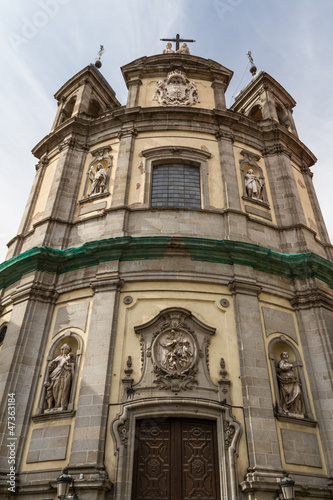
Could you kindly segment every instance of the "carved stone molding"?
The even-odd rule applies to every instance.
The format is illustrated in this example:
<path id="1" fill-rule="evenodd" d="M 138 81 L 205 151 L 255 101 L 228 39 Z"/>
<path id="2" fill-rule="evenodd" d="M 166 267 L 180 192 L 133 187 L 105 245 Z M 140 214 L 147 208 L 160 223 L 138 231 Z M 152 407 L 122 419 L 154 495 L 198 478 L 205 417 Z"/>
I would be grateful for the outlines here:
<path id="1" fill-rule="evenodd" d="M 246 282 L 234 280 L 228 283 L 228 287 L 232 294 L 240 293 L 242 294 L 258 296 L 261 292 L 263 288 L 259 286 L 252 282 Z"/>
<path id="2" fill-rule="evenodd" d="M 136 137 L 138 133 L 137 129 L 136 129 L 133 127 L 130 128 L 121 130 L 118 134 L 118 138 L 121 139 L 124 137 Z"/>
<path id="3" fill-rule="evenodd" d="M 291 158 L 292 154 L 289 150 L 280 144 L 275 144 L 275 145 L 268 147 L 262 149 L 261 152 L 263 157 L 269 156 L 271 155 L 284 154 Z"/>
<path id="4" fill-rule="evenodd" d="M 70 138 L 65 140 L 61 143 L 60 143 L 58 147 L 59 151 L 61 151 L 64 149 L 69 148 L 87 151 L 89 150 L 89 146 L 87 143 L 80 141 L 77 139 L 73 137 Z"/>
<path id="5" fill-rule="evenodd" d="M 233 143 L 235 140 L 235 135 L 231 132 L 224 131 L 220 130 L 218 130 L 215 134 L 216 139 L 219 141 L 223 139 L 225 139 L 230 141 Z"/>
<path id="6" fill-rule="evenodd" d="M 156 90 L 153 99 L 163 106 L 191 106 L 199 102 L 198 91 L 195 82 L 189 80 L 183 71 L 176 69 L 176 70 L 169 72 L 166 78 L 157 82 Z"/>
<path id="7" fill-rule="evenodd" d="M 37 171 L 42 168 L 47 166 L 48 165 L 50 161 L 48 155 L 46 154 L 44 154 L 39 161 L 35 166 L 36 171 Z"/>

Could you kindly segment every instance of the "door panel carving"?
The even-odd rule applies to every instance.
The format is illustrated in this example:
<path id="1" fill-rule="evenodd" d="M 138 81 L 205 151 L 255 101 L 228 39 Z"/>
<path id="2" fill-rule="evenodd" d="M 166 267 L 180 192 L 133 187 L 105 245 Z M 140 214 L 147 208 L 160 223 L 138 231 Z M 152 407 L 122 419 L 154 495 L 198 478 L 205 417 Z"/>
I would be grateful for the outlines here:
<path id="1" fill-rule="evenodd" d="M 141 420 L 137 421 L 133 489 L 132 500 L 218 500 L 219 496 L 219 481 L 216 442 L 216 434 L 215 423 L 211 421 L 206 421 L 183 419 L 157 419 L 153 420 Z"/>

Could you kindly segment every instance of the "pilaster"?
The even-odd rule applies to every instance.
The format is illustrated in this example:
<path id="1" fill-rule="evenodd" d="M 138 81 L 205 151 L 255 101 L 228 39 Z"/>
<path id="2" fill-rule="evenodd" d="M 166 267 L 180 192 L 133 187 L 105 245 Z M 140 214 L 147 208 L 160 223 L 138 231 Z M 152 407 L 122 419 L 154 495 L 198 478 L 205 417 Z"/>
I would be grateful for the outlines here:
<path id="1" fill-rule="evenodd" d="M 315 280 L 312 278 L 303 282 L 296 282 L 297 289 L 291 302 L 295 310 L 300 330 L 306 365 L 311 387 L 311 392 L 313 399 L 316 413 L 315 417 L 321 430 L 322 443 L 325 455 L 329 476 L 333 477 L 333 429 L 332 425 L 333 419 L 333 382 L 332 378 L 333 368 L 333 300 L 316 287 Z"/>
<path id="2" fill-rule="evenodd" d="M 276 143 L 267 147 L 262 151 L 265 161 L 267 169 L 267 173 L 269 180 L 278 225 L 283 226 L 295 226 L 301 224 L 306 225 L 306 221 L 302 207 L 291 165 L 290 158 L 291 154 L 280 143 Z"/>
<path id="3" fill-rule="evenodd" d="M 76 205 L 79 186 L 80 186 L 84 161 L 87 153 L 88 148 L 86 144 L 71 136 L 59 145 L 60 154 L 55 175 L 45 209 L 43 218 L 47 221 L 47 229 L 44 227 L 42 232 L 44 235 L 43 245 L 55 248 L 63 248 L 66 244 L 66 239 L 69 227 L 68 226 L 72 221 L 73 216 Z M 38 241 L 34 244 L 41 244 Z"/>
<path id="4" fill-rule="evenodd" d="M 231 281 L 228 286 L 233 295 L 235 308 L 235 317 L 238 339 L 240 365 L 243 389 L 243 396 L 245 415 L 245 429 L 249 450 L 249 471 L 255 472 L 257 476 L 264 476 L 273 481 L 277 473 L 281 473 L 281 463 L 278 439 L 273 410 L 272 398 L 267 361 L 265 351 L 264 337 L 262 331 L 258 295 L 262 289 L 249 277 Z"/>
<path id="5" fill-rule="evenodd" d="M 85 351 L 85 359 L 82 374 L 80 391 L 75 422 L 74 434 L 70 458 L 70 469 L 74 470 L 86 466 L 92 466 L 99 470 L 104 469 L 104 451 L 106 438 L 109 395 L 112 370 L 112 362 L 119 296 L 121 283 L 114 272 L 95 281 L 91 284 L 94 291 L 94 296 L 90 326 L 90 330 Z"/>
<path id="6" fill-rule="evenodd" d="M 133 78 L 127 83 L 128 87 L 128 97 L 126 107 L 129 108 L 135 107 L 138 105 L 140 86 L 142 85 L 142 81 L 138 77 L 134 77 L 136 78 Z"/>
<path id="7" fill-rule="evenodd" d="M 224 199 L 226 200 L 226 208 L 241 210 L 239 191 L 236 172 L 236 167 L 233 148 L 234 137 L 231 131 L 226 129 L 220 128 L 216 134 L 219 146 L 220 160 L 222 175 L 222 179 L 224 195 Z"/>
<path id="8" fill-rule="evenodd" d="M 226 102 L 225 97 L 226 85 L 225 83 L 221 81 L 215 80 L 211 85 L 214 90 L 215 105 L 216 109 L 225 111 L 226 109 Z"/>
<path id="9" fill-rule="evenodd" d="M 57 294 L 54 288 L 54 275 L 38 273 L 34 276 L 30 275 L 16 290 L 12 295 L 13 309 L 7 331 L 6 340 L 1 351 L 0 388 L 1 414 L 7 417 L 7 408 L 8 394 L 14 394 L 15 404 L 15 426 L 14 430 L 16 449 L 16 470 L 18 470 L 28 427 L 38 379 L 54 304 L 57 298 Z M 1 469 L 8 471 L 7 452 L 8 435 L 7 418 L 3 419 L 1 433 Z"/>
<path id="10" fill-rule="evenodd" d="M 121 131 L 119 135 L 120 141 L 119 152 L 115 176 L 115 179 L 111 206 L 122 206 L 127 204 L 128 200 L 128 195 L 131 172 L 131 168 L 133 156 L 134 144 L 137 133 L 136 129 L 132 126 Z"/>

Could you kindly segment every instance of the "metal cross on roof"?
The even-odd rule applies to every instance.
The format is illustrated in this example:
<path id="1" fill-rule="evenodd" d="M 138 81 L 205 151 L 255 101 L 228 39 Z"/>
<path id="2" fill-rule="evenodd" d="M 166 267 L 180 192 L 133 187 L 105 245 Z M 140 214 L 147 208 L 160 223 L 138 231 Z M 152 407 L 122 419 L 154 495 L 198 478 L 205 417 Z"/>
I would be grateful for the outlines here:
<path id="1" fill-rule="evenodd" d="M 180 42 L 195 42 L 195 40 L 191 39 L 182 39 L 178 33 L 176 36 L 176 38 L 172 39 L 160 39 L 161 41 L 176 42 L 176 52 L 180 47 Z"/>

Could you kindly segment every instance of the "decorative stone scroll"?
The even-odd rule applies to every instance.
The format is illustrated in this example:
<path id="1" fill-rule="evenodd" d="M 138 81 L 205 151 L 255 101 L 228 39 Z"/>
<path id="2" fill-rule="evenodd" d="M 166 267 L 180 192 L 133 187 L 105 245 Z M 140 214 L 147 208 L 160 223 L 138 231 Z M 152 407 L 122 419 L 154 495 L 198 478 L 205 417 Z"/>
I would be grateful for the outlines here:
<path id="1" fill-rule="evenodd" d="M 158 81 L 155 93 L 153 99 L 163 106 L 191 106 L 199 102 L 198 91 L 195 82 L 188 79 L 185 73 L 180 70 L 176 70 L 169 72 L 166 78 Z"/>

